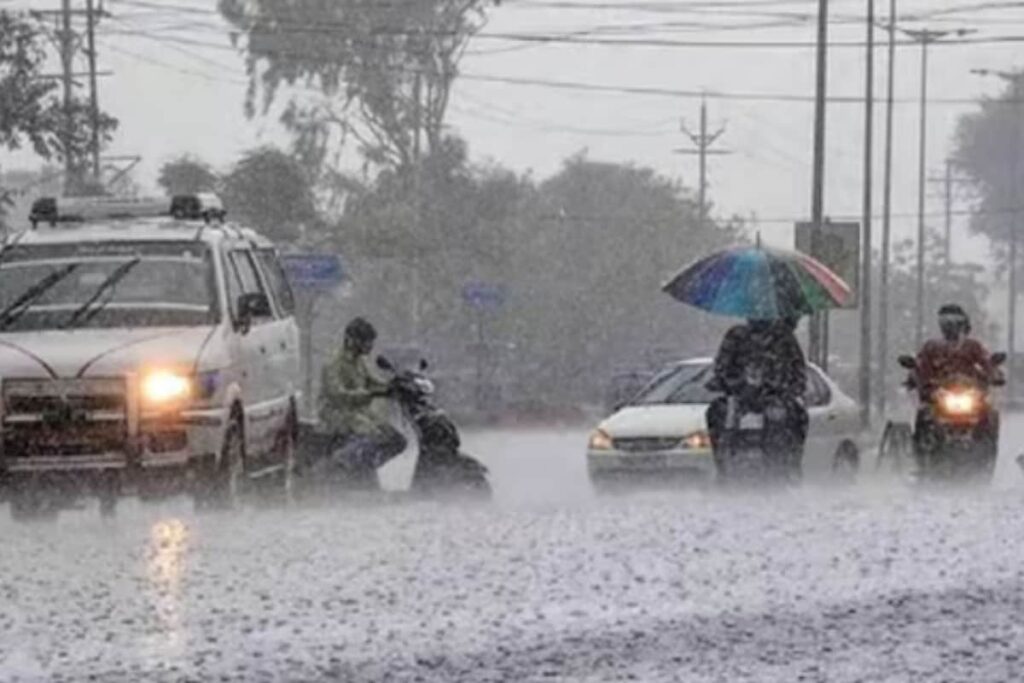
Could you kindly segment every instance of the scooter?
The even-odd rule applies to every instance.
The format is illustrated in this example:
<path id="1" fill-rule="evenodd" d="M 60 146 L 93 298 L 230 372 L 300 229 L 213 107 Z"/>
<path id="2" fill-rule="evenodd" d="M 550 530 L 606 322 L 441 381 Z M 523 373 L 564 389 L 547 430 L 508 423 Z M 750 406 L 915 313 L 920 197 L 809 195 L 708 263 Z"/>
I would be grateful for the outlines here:
<path id="1" fill-rule="evenodd" d="M 444 495 L 467 496 L 473 498 L 490 498 L 492 492 L 486 467 L 472 457 L 460 451 L 462 441 L 454 423 L 435 401 L 436 390 L 433 382 L 424 375 L 429 365 L 421 359 L 418 371 L 397 368 L 385 357 L 377 357 L 377 367 L 391 375 L 390 383 L 392 396 L 414 429 L 419 446 L 419 453 L 411 484 L 411 492 L 425 496 Z"/>
<path id="2" fill-rule="evenodd" d="M 723 429 L 715 450 L 717 480 L 721 483 L 736 483 L 759 484 L 785 483 L 800 476 L 799 465 L 794 466 L 793 439 L 787 438 L 790 427 L 789 410 L 782 398 L 778 397 L 765 385 L 763 373 L 756 362 L 747 365 L 743 375 L 728 389 L 713 380 L 708 386 L 709 390 L 726 393 L 726 415 Z"/>
<path id="3" fill-rule="evenodd" d="M 991 435 L 985 425 L 986 419 L 997 419 L 991 396 L 991 388 L 1006 384 L 1002 373 L 997 371 L 993 377 L 982 377 L 975 373 L 959 373 L 944 379 L 940 386 L 930 390 L 922 398 L 921 410 L 926 434 L 914 441 L 923 444 L 917 456 L 919 479 L 951 481 L 969 479 L 990 480 L 993 474 L 997 453 L 997 443 L 991 441 Z M 898 358 L 899 364 L 910 372 L 904 386 L 911 390 L 920 390 L 917 374 L 917 363 L 914 357 L 905 355 Z M 989 363 L 996 369 L 1006 362 L 1005 353 L 994 353 Z"/>

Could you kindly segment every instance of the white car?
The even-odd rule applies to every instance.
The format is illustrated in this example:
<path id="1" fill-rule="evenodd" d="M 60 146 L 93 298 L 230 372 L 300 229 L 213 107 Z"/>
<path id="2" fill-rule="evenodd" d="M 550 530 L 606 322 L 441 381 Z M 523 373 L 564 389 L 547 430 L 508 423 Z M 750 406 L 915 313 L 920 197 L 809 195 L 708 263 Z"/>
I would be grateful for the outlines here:
<path id="1" fill-rule="evenodd" d="M 101 509 L 111 510 L 119 494 L 127 490 L 154 496 L 187 488 L 200 504 L 229 505 L 247 478 L 273 477 L 267 481 L 286 490 L 291 486 L 300 389 L 299 333 L 293 314 L 294 300 L 272 244 L 251 230 L 226 222 L 216 197 L 196 195 L 162 202 L 42 199 L 33 208 L 34 229 L 10 237 L 0 248 L 0 483 L 16 515 L 44 514 L 89 492 L 100 495 Z"/>
<path id="2" fill-rule="evenodd" d="M 704 388 L 712 373 L 713 359 L 703 358 L 675 363 L 661 372 L 625 406 L 603 421 L 590 437 L 587 452 L 588 469 L 592 482 L 598 486 L 627 476 L 644 475 L 660 477 L 672 474 L 712 477 L 715 470 L 704 414 L 716 395 Z M 804 472 L 810 475 L 832 472 L 839 466 L 846 471 L 858 465 L 860 421 L 858 406 L 819 367 L 809 365 L 806 400 L 809 414 L 809 430 L 804 459 Z"/>

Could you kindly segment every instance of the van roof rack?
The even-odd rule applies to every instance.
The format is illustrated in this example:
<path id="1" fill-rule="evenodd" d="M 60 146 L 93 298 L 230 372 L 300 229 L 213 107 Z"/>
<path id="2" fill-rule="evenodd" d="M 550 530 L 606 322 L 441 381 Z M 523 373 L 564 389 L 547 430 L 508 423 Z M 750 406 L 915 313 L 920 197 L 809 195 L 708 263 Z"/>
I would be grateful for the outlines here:
<path id="1" fill-rule="evenodd" d="M 110 220 L 155 217 L 170 217 L 178 219 L 202 219 L 206 221 L 216 220 L 223 221 L 227 213 L 219 197 L 211 192 L 175 196 L 169 200 L 157 198 L 133 198 L 101 196 L 97 197 L 73 197 L 69 198 L 41 197 L 33 203 L 29 216 L 34 230 L 40 222 L 46 222 L 53 226 L 59 223 L 87 222 L 93 220 Z"/>

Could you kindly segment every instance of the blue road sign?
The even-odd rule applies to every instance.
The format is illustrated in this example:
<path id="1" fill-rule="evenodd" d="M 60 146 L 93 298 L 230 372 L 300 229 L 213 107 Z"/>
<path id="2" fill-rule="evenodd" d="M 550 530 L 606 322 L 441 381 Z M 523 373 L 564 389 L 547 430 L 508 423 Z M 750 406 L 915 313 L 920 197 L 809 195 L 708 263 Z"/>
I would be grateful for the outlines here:
<path id="1" fill-rule="evenodd" d="M 463 285 L 462 295 L 465 302 L 470 306 L 479 310 L 488 311 L 494 311 L 503 307 L 506 299 L 506 290 L 504 285 L 482 282 L 469 282 Z"/>
<path id="2" fill-rule="evenodd" d="M 292 286 L 299 289 L 330 289 L 343 283 L 347 278 L 344 267 L 339 257 L 334 254 L 308 254 L 285 254 L 281 256 L 281 263 Z"/>

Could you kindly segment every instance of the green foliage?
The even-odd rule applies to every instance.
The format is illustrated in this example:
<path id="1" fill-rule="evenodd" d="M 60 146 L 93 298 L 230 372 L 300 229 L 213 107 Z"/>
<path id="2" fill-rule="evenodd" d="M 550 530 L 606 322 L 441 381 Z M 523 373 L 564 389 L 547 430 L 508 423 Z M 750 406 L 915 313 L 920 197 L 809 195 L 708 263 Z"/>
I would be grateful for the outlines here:
<path id="1" fill-rule="evenodd" d="M 169 196 L 217 190 L 220 180 L 218 176 L 206 162 L 188 155 L 183 155 L 164 164 L 159 171 L 157 182 Z"/>
<path id="2" fill-rule="evenodd" d="M 46 58 L 43 33 L 37 22 L 27 15 L 0 9 L 0 148 L 17 149 L 27 142 L 41 156 L 48 158 L 57 153 L 61 118 L 60 102 L 55 97 L 56 86 L 55 81 L 39 78 Z"/>
<path id="3" fill-rule="evenodd" d="M 237 218 L 275 240 L 288 241 L 299 237 L 303 228 L 318 221 L 312 186 L 303 167 L 291 156 L 273 147 L 261 147 L 246 152 L 222 181 L 223 198 L 230 215 Z"/>
<path id="4" fill-rule="evenodd" d="M 955 157 L 957 165 L 972 181 L 980 199 L 971 223 L 973 229 L 995 241 L 1006 241 L 1012 229 L 1018 229 L 1024 210 L 1021 203 L 1019 190 L 1024 184 L 1024 128 L 1024 73 L 1021 78 L 1012 81 L 999 98 L 982 100 L 977 111 L 962 116 L 958 123 L 955 144 Z M 1006 257 L 997 250 L 995 256 L 1002 258 Z"/>
<path id="5" fill-rule="evenodd" d="M 0 148 L 18 149 L 27 144 L 42 158 L 70 159 L 78 167 L 91 148 L 91 115 L 87 105 L 75 100 L 66 108 L 57 93 L 56 81 L 41 77 L 46 58 L 45 39 L 41 25 L 30 15 L 0 9 Z M 117 124 L 116 120 L 101 112 L 99 121 L 101 141 L 108 141 Z"/>
<path id="6" fill-rule="evenodd" d="M 690 193 L 650 169 L 572 158 L 557 175 L 539 183 L 499 167 L 470 165 L 461 142 L 450 139 L 413 172 L 387 171 L 349 200 L 337 233 L 340 249 L 353 270 L 354 292 L 345 309 L 365 313 L 379 323 L 389 340 L 420 344 L 442 367 L 463 368 L 474 365 L 477 324 L 487 328 L 486 370 L 505 383 L 512 399 L 534 395 L 565 401 L 598 400 L 611 373 L 623 365 L 643 364 L 654 352 L 676 357 L 713 351 L 727 321 L 717 320 L 677 303 L 659 290 L 663 281 L 690 261 L 741 238 L 735 229 L 712 224 L 700 230 Z M 468 280 L 503 284 L 509 296 L 504 310 L 481 318 L 461 300 L 461 289 Z M 418 337 L 413 338 L 414 311 L 419 310 Z"/>
<path id="7" fill-rule="evenodd" d="M 293 90 L 283 109 L 282 121 L 293 134 L 297 151 L 306 163 L 318 167 L 350 137 L 356 138 L 367 161 L 376 165 L 404 167 L 413 165 L 421 152 L 430 153 L 443 142 L 443 124 L 460 57 L 468 41 L 484 21 L 484 8 L 490 0 L 420 0 L 413 2 L 382 2 L 375 0 L 292 0 L 219 0 L 220 13 L 244 36 L 250 82 L 246 113 L 267 113 L 284 85 L 307 90 L 296 97 Z M 311 98 L 309 90 L 324 95 L 319 99 Z"/>

